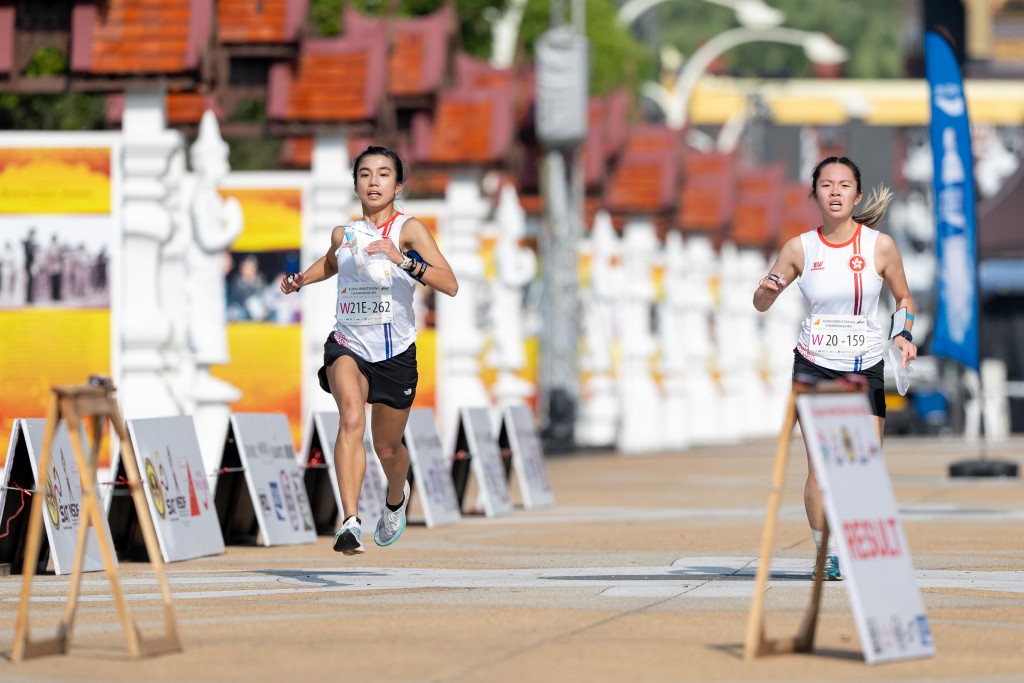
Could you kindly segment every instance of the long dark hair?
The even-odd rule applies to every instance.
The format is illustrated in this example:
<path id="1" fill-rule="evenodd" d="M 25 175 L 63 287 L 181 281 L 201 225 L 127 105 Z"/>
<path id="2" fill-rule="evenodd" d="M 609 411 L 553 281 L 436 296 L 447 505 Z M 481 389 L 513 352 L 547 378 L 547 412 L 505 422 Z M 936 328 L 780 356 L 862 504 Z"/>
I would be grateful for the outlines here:
<path id="1" fill-rule="evenodd" d="M 353 164 L 353 179 L 355 184 L 357 182 L 358 170 L 361 163 L 365 157 L 378 155 L 388 157 L 394 165 L 397 183 L 402 183 L 406 180 L 404 164 L 398 154 L 391 149 L 381 146 L 375 146 L 371 145 L 358 155 Z"/>
<path id="2" fill-rule="evenodd" d="M 889 204 L 894 196 L 890 188 L 880 184 L 873 189 L 862 211 L 852 217 L 855 222 L 874 228 L 880 223 Z M 856 189 L 858 194 L 862 193 L 861 184 L 861 173 L 859 168 L 850 158 L 843 156 L 830 156 L 820 161 L 815 167 L 812 173 L 812 179 L 809 196 L 813 198 L 815 196 L 816 186 L 823 168 L 827 165 L 837 163 L 847 166 L 853 173 L 856 183 Z"/>

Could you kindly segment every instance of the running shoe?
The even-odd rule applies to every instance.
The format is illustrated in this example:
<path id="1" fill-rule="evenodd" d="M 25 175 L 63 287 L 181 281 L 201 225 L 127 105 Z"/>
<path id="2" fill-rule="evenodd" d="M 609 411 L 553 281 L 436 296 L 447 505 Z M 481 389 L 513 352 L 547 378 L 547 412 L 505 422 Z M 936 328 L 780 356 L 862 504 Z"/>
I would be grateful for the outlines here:
<path id="1" fill-rule="evenodd" d="M 346 555 L 362 554 L 366 551 L 361 540 L 361 524 L 357 517 L 352 516 L 345 520 L 341 528 L 336 534 L 334 538 L 333 547 L 334 551 L 341 552 Z"/>
<path id="2" fill-rule="evenodd" d="M 840 569 L 837 555 L 827 555 L 825 563 L 825 568 L 823 580 L 828 581 L 842 581 L 843 579 Z M 817 578 L 819 572 L 819 568 L 816 564 L 812 573 L 812 578 Z"/>
<path id="3" fill-rule="evenodd" d="M 409 501 L 410 489 L 408 481 L 406 481 L 403 488 L 404 497 L 400 508 L 396 511 L 392 511 L 386 508 L 378 522 L 374 536 L 376 544 L 383 547 L 388 546 L 395 542 L 402 534 L 406 525 L 406 509 Z"/>

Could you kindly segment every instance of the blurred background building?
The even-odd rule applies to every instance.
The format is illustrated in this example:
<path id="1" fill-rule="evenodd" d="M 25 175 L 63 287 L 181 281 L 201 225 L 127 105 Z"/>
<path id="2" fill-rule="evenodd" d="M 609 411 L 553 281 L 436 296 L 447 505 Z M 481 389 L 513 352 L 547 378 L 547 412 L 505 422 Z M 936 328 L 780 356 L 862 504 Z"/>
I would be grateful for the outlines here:
<path id="1" fill-rule="evenodd" d="M 898 193 L 884 227 L 900 244 L 919 311 L 915 339 L 928 356 L 935 274 L 928 93 L 923 77 L 925 29 L 942 26 L 962 57 L 976 160 L 983 358 L 1000 362 L 989 374 L 1010 430 L 1024 430 L 1024 234 L 1017 225 L 1024 127 L 1024 3 L 1008 0 L 865 0 L 851 4 L 806 0 L 580 0 L 561 2 L 457 0 L 0 0 L 0 130 L 13 131 L 124 131 L 145 118 L 145 97 L 155 97 L 164 117 L 152 131 L 170 131 L 165 157 L 173 172 L 159 171 L 171 216 L 187 204 L 196 163 L 181 151 L 196 143 L 205 111 L 214 112 L 231 172 L 218 180 L 220 195 L 240 201 L 247 225 L 222 248 L 230 360 L 198 363 L 224 382 L 214 393 L 237 409 L 274 409 L 290 402 L 294 430 L 323 397 L 306 388 L 316 344 L 308 331 L 281 338 L 238 325 L 306 325 L 312 311 L 331 307 L 320 299 L 298 311 L 258 295 L 279 275 L 321 254 L 327 229 L 351 215 L 349 160 L 371 143 L 394 147 L 411 166 L 405 208 L 425 217 L 466 282 L 458 303 L 420 301 L 424 330 L 453 328 L 426 346 L 431 405 L 446 391 L 472 401 L 524 400 L 537 407 L 541 428 L 569 421 L 569 444 L 654 450 L 770 434 L 777 430 L 799 318 L 799 301 L 763 317 L 753 313 L 749 297 L 780 245 L 819 220 L 808 194 L 810 170 L 821 157 L 845 153 L 860 165 L 867 185 L 888 184 Z M 556 220 L 535 114 L 538 77 L 534 46 L 570 7 L 589 47 L 588 121 L 579 150 L 563 157 L 580 182 L 577 263 L 545 261 L 544 234 Z M 895 432 L 964 433 L 981 395 L 953 364 L 927 356 L 917 362 L 912 393 L 892 398 L 887 428 Z M 579 351 L 578 382 L 556 416 L 545 398 L 544 358 L 568 334 Z M 293 345 L 300 392 L 275 398 L 258 347 Z M 557 266 L 575 271 L 576 298 L 556 298 L 573 326 L 553 340 L 547 274 Z M 113 371 L 148 367 L 115 330 Z M 0 272 L 0 318 L 26 305 L 24 284 L 4 290 Z M 154 263 L 185 262 L 186 247 L 163 235 Z M 0 224 L 0 248 L 28 242 L 27 227 Z M 0 321 L 8 344 L 31 343 L 36 354 L 58 354 L 29 329 L 16 341 Z M 148 150 L 146 132 L 121 151 L 126 175 L 132 173 L 132 149 Z M 198 405 L 170 388 L 165 407 L 190 412 Z M 174 353 L 163 352 L 156 373 L 174 375 Z M 2 265 L 8 274 L 28 270 L 16 254 Z M 26 406 L 3 404 L 4 426 Z M 524 249 L 538 254 L 540 268 L 521 264 Z M 38 383 L 80 381 L 41 372 Z M 268 222 L 267 200 L 281 211 L 279 223 Z M 667 427 L 679 411 L 688 417 L 675 433 Z M 514 314 L 520 320 L 511 332 L 501 323 Z M 6 373 L 3 384 L 25 380 L 26 375 Z M 152 348 L 167 351 L 171 331 Z M 648 440 L 651 428 L 673 433 Z M 171 306 L 163 289 L 153 299 Z"/>

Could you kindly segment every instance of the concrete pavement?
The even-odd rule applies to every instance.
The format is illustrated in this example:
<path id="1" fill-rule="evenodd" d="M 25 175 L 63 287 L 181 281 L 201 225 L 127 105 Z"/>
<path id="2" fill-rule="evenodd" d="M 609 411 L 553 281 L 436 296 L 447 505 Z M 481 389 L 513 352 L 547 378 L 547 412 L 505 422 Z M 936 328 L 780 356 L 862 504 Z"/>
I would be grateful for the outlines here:
<path id="1" fill-rule="evenodd" d="M 185 652 L 131 662 L 103 573 L 86 574 L 70 653 L 13 664 L 9 658 L 21 586 L 19 575 L 0 579 L 0 681 L 313 681 L 501 683 L 507 681 L 983 681 L 994 683 L 1024 680 L 1024 483 L 1020 480 L 963 480 L 947 477 L 949 462 L 978 456 L 979 447 L 955 440 L 889 438 L 884 451 L 937 648 L 935 658 L 873 666 L 864 663 L 846 589 L 843 583 L 826 584 L 814 653 L 743 661 L 742 649 L 775 450 L 774 440 L 695 449 L 684 453 L 630 456 L 599 453 L 548 458 L 556 507 L 488 519 L 476 513 L 451 526 L 427 529 L 413 497 L 409 525 L 401 541 L 383 550 L 369 542 L 365 556 L 347 557 L 332 552 L 327 536 L 314 545 L 281 547 L 229 546 L 225 554 L 166 566 Z M 766 607 L 769 638 L 794 634 L 809 597 L 813 548 L 801 505 L 806 458 L 797 439 L 789 463 Z M 148 564 L 124 562 L 120 572 L 132 612 L 145 634 L 159 633 L 162 612 Z M 50 575 L 35 579 L 31 614 L 35 638 L 51 635 L 60 617 L 69 579 Z M 987 449 L 987 456 L 1024 461 L 1024 438 Z"/>

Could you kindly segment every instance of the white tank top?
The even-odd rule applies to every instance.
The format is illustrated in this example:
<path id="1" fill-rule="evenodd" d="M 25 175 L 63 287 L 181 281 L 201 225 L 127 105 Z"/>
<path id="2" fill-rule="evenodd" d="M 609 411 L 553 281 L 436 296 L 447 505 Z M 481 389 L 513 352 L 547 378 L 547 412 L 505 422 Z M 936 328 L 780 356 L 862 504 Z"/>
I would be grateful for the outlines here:
<path id="1" fill-rule="evenodd" d="M 819 228 L 801 234 L 804 257 L 803 273 L 797 282 L 808 303 L 809 315 L 802 323 L 797 349 L 807 360 L 822 367 L 842 372 L 859 371 L 870 367 L 881 361 L 883 353 L 883 331 L 877 320 L 877 309 L 883 280 L 875 268 L 874 256 L 878 231 L 860 224 L 852 238 L 844 244 L 834 245 L 826 242 Z M 865 316 L 867 329 L 863 355 L 839 358 L 822 356 L 811 352 L 811 322 L 815 315 L 834 316 Z"/>
<path id="2" fill-rule="evenodd" d="M 417 334 L 413 304 L 416 281 L 404 271 L 396 266 L 391 269 L 392 274 L 391 295 L 391 321 L 377 324 L 347 325 L 337 319 L 334 332 L 335 340 L 369 362 L 379 362 L 400 354 L 409 348 L 416 339 Z M 340 312 L 347 288 L 352 285 L 376 284 L 358 271 L 349 245 L 344 241 L 335 253 L 338 262 L 336 317 L 340 317 Z M 411 217 L 397 212 L 392 219 L 378 227 L 380 238 L 389 239 L 401 250 L 400 243 L 401 227 Z"/>

